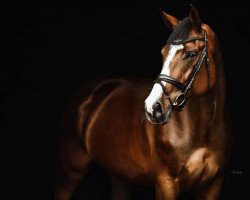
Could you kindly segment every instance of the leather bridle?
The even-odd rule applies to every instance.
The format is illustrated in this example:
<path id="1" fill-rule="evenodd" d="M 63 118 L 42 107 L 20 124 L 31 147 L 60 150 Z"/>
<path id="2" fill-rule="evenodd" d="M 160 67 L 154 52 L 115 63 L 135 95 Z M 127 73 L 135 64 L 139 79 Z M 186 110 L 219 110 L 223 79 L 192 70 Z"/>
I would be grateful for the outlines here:
<path id="1" fill-rule="evenodd" d="M 201 67 L 205 59 L 206 63 L 206 67 L 208 78 L 208 88 L 210 88 L 210 69 L 208 56 L 208 52 L 207 45 L 208 41 L 206 31 L 205 31 L 203 37 L 198 37 L 200 36 L 184 39 L 186 40 L 175 40 L 170 44 L 177 45 L 178 45 L 186 43 L 193 42 L 197 40 L 205 41 L 205 45 L 202 51 L 198 61 L 188 78 L 186 82 L 184 83 L 179 82 L 178 80 L 174 78 L 164 74 L 160 74 L 154 82 L 160 84 L 163 90 L 166 97 L 170 103 L 172 110 L 175 110 L 182 111 L 186 103 L 186 96 L 193 83 L 195 78 Z M 169 83 L 178 88 L 181 90 L 181 93 L 176 96 L 175 100 L 172 100 L 172 99 L 169 93 L 165 87 L 163 83 L 164 82 Z"/>

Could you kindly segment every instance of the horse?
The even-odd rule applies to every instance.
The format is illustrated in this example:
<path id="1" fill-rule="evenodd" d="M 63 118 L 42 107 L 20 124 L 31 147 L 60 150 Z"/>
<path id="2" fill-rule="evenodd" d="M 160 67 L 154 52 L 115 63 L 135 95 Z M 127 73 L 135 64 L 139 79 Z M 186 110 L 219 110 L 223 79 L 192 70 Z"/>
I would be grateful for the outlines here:
<path id="1" fill-rule="evenodd" d="M 93 161 L 101 166 L 112 174 L 113 190 L 110 199 L 123 200 L 129 199 L 129 192 L 125 182 L 155 187 L 156 200 L 174 200 L 184 193 L 192 194 L 195 199 L 212 200 L 220 199 L 225 168 L 230 154 L 231 132 L 228 113 L 225 104 L 226 88 L 224 73 L 222 55 L 217 37 L 211 27 L 201 21 L 200 16 L 196 8 L 191 5 L 189 16 L 181 21 L 161 10 L 160 14 L 165 24 L 173 31 L 161 51 L 163 59 L 162 70 L 154 82 L 146 79 L 126 78 L 114 78 L 90 82 L 73 96 L 63 116 L 58 148 L 58 178 L 55 189 L 55 200 L 70 200 L 77 186 L 87 173 Z"/>

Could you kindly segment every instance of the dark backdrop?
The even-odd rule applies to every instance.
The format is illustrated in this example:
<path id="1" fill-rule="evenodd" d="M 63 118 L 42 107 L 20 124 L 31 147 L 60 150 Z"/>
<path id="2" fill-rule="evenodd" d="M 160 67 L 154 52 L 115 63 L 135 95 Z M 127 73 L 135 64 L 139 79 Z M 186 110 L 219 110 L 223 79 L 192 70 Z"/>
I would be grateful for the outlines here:
<path id="1" fill-rule="evenodd" d="M 2 160 L 3 172 L 8 175 L 6 184 L 10 190 L 7 190 L 7 199 L 52 199 L 53 188 L 55 180 L 55 161 L 58 124 L 63 110 L 70 96 L 83 84 L 96 77 L 129 76 L 154 78 L 161 70 L 161 56 L 160 51 L 170 33 L 161 20 L 158 13 L 158 7 L 162 7 L 167 12 L 181 19 L 187 16 L 189 12 L 188 1 L 156 1 L 150 0 L 140 1 L 126 0 L 94 1 L 88 0 L 74 1 L 40 1 L 24 2 L 17 4 L 1 5 L 0 9 L 2 38 L 1 47 L 4 51 L 1 61 L 1 113 L 3 125 L 1 129 L 5 132 L 4 145 L 4 152 L 7 156 L 7 161 Z M 227 103 L 231 117 L 235 137 L 233 150 L 230 164 L 227 170 L 223 195 L 223 199 L 233 199 L 240 198 L 249 192 L 249 144 L 248 135 L 249 119 L 248 114 L 250 110 L 248 106 L 249 67 L 249 10 L 246 1 L 224 2 L 217 6 L 218 1 L 206 0 L 197 2 L 191 1 L 197 7 L 204 22 L 212 26 L 218 36 L 224 56 L 226 78 L 227 82 Z M 109 199 L 108 174 L 96 165 L 78 190 L 76 199 L 82 197 L 86 199 Z M 149 190 L 139 187 L 134 188 L 133 199 L 153 199 L 153 189 Z"/>

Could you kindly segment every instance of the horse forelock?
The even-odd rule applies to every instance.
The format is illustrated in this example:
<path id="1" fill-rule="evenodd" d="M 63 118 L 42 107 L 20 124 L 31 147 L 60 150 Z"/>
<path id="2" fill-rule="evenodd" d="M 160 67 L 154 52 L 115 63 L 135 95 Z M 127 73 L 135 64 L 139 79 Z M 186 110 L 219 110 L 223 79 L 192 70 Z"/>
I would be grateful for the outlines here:
<path id="1" fill-rule="evenodd" d="M 176 40 L 184 40 L 188 38 L 189 36 L 189 34 L 192 28 L 192 23 L 190 19 L 191 18 L 186 18 L 182 20 L 174 29 L 167 41 L 167 44 L 171 44 L 172 43 Z"/>

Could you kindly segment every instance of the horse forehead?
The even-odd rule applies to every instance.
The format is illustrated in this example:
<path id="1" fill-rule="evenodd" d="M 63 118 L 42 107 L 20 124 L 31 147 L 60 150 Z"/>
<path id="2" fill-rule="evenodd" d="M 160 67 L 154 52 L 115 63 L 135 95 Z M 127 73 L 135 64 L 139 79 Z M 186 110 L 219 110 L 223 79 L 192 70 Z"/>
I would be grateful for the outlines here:
<path id="1" fill-rule="evenodd" d="M 175 45 L 171 44 L 169 45 L 165 45 L 162 50 L 163 58 L 164 62 L 167 60 L 169 56 L 171 57 L 175 56 L 178 51 L 184 49 L 184 45 L 182 44 Z"/>
<path id="2" fill-rule="evenodd" d="M 202 48 L 204 46 L 203 41 L 197 40 L 193 42 L 189 42 L 184 44 L 184 48 L 188 51 L 189 50 L 198 50 Z"/>

